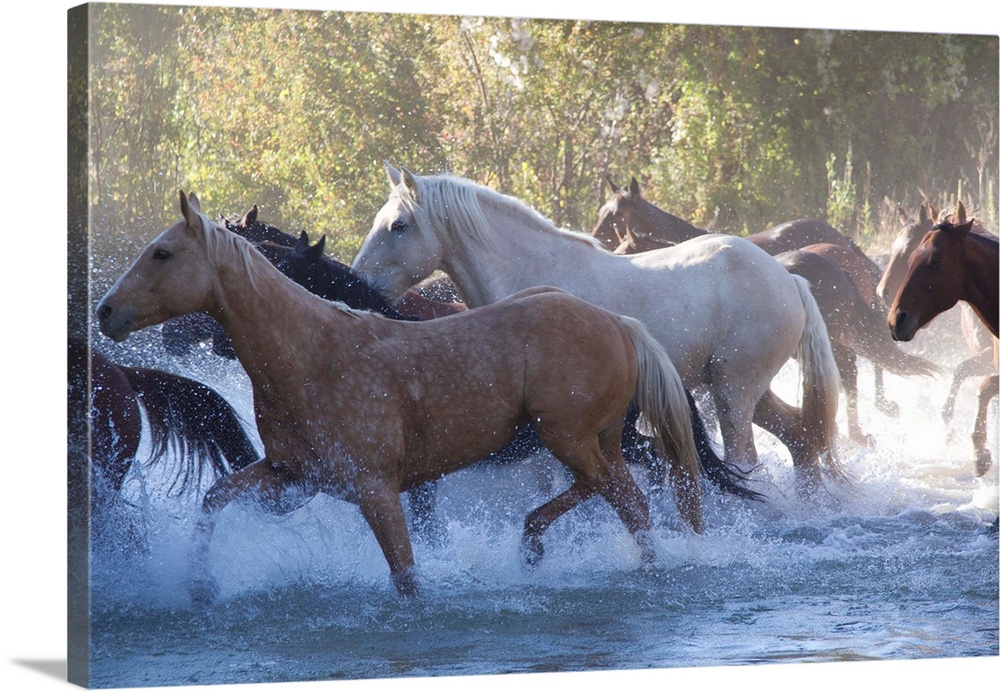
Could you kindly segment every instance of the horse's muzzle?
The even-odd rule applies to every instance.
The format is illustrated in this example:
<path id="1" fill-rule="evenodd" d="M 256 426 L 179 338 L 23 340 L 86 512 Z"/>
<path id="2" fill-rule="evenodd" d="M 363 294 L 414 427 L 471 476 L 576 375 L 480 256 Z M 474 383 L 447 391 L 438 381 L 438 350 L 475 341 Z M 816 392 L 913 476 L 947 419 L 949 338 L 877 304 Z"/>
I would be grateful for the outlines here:
<path id="1" fill-rule="evenodd" d="M 109 305 L 103 302 L 97 308 L 96 314 L 100 331 L 106 336 L 117 342 L 123 341 L 130 335 L 131 331 L 132 318 L 127 314 L 125 310 L 115 310 Z"/>
<path id="2" fill-rule="evenodd" d="M 889 327 L 892 338 L 896 341 L 907 342 L 913 339 L 917 329 L 916 328 L 917 320 L 915 316 L 910 313 L 897 311 L 890 314 L 890 318 Z"/>

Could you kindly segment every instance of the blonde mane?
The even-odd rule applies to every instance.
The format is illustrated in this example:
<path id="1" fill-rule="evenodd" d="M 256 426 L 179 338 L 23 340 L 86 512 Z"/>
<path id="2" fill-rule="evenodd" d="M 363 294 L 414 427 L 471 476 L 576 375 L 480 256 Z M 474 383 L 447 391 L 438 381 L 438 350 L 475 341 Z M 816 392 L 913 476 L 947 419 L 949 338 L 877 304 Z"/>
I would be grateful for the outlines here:
<path id="1" fill-rule="evenodd" d="M 241 236 L 225 229 L 212 221 L 200 211 L 195 210 L 201 222 L 202 230 L 202 235 L 207 257 L 212 266 L 218 268 L 222 262 L 228 264 L 233 257 L 241 265 L 255 292 L 261 294 L 257 282 L 258 270 L 256 264 L 258 260 L 264 259 L 251 243 Z"/>
<path id="2" fill-rule="evenodd" d="M 604 251 L 600 244 L 588 235 L 559 228 L 538 212 L 517 199 L 466 179 L 447 175 L 421 176 L 417 178 L 419 185 L 419 201 L 414 199 L 412 193 L 405 184 L 398 185 L 395 193 L 403 206 L 413 215 L 418 225 L 427 228 L 442 228 L 451 236 L 462 233 L 484 244 L 496 238 L 483 212 L 484 205 L 524 220 L 521 226 L 538 231 L 551 233 L 583 242 L 588 245 Z"/>

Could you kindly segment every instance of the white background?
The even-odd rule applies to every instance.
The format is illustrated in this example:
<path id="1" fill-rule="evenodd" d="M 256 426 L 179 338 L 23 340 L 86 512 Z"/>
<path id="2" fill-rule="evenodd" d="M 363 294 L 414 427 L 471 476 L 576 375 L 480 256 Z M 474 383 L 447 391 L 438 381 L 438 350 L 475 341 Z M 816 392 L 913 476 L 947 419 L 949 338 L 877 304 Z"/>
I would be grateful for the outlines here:
<path id="1" fill-rule="evenodd" d="M 0 220 L 5 248 L 0 254 L 2 357 L 0 428 L 4 457 L 0 458 L 0 506 L 3 510 L 0 580 L 3 651 L 0 655 L 0 688 L 15 691 L 66 687 L 65 445 L 66 79 L 66 11 L 76 3 L 50 0 L 23 0 L 6 5 L 0 39 L 3 76 L 2 105 L 3 149 L 0 155 L 3 200 Z M 835 0 L 825 3 L 717 0 L 647 4 L 586 0 L 410 0 L 315 0 L 260 2 L 214 1 L 205 4 L 457 14 L 656 21 L 660 22 L 999 34 L 1000 10 L 995 0 L 944 3 Z M 870 689 L 882 686 L 899 689 L 995 688 L 1000 675 L 1000 657 L 965 660 L 803 664 L 718 668 L 383 681 L 322 682 L 214 687 L 219 689 L 308 690 L 312 689 L 407 690 L 504 689 L 514 685 L 531 690 L 572 685 L 645 688 L 738 689 Z"/>

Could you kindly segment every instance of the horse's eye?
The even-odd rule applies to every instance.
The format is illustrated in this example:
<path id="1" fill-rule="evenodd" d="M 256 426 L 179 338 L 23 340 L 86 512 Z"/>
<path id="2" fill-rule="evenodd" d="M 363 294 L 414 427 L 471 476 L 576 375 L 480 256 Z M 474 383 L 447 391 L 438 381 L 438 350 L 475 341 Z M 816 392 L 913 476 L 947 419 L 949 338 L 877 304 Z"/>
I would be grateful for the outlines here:
<path id="1" fill-rule="evenodd" d="M 171 258 L 172 254 L 168 251 L 163 249 L 155 249 L 152 255 L 152 258 L 157 261 L 164 261 Z"/>
<path id="2" fill-rule="evenodd" d="M 401 232 L 407 229 L 407 223 L 401 219 L 397 219 L 390 225 L 390 230 L 394 232 Z"/>

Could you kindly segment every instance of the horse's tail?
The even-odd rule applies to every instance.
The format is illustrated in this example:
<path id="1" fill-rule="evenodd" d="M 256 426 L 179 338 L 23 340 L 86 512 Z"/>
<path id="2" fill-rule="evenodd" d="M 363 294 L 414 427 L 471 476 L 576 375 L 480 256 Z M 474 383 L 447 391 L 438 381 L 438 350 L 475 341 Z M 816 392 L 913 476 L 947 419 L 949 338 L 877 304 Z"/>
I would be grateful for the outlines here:
<path id="1" fill-rule="evenodd" d="M 154 369 L 121 367 L 145 410 L 151 433 L 152 454 L 148 463 L 156 463 L 171 449 L 176 450 L 183 460 L 170 491 L 185 491 L 193 481 L 200 482 L 206 470 L 203 460 L 208 460 L 216 476 L 221 476 L 242 468 L 257 460 L 259 456 L 231 405 L 216 391 L 194 380 Z"/>
<path id="2" fill-rule="evenodd" d="M 844 477 L 834 452 L 836 436 L 836 417 L 839 398 L 840 376 L 833 354 L 827 328 L 807 280 L 797 275 L 791 275 L 797 287 L 806 316 L 805 326 L 800 343 L 800 358 L 803 381 L 802 412 L 802 425 L 805 433 L 815 437 L 815 448 L 821 460 L 825 461 L 828 470 L 838 477 Z"/>
<path id="3" fill-rule="evenodd" d="M 931 376 L 940 372 L 939 368 L 925 359 L 905 352 L 891 338 L 883 314 L 864 302 L 859 293 L 855 299 L 855 310 L 856 320 L 851 320 L 851 329 L 848 335 L 857 353 L 873 363 L 899 376 Z"/>
<path id="4" fill-rule="evenodd" d="M 627 317 L 620 318 L 634 345 L 638 363 L 638 372 L 634 402 L 648 424 L 654 431 L 658 451 L 670 460 L 670 476 L 675 494 L 675 500 L 681 516 L 700 534 L 703 530 L 702 501 L 699 479 L 700 469 L 696 445 L 692 431 L 691 415 L 686 394 L 679 375 L 663 347 L 649 333 L 640 321 Z"/>

